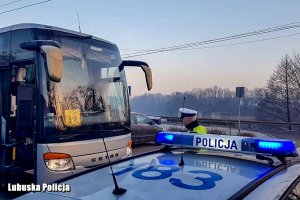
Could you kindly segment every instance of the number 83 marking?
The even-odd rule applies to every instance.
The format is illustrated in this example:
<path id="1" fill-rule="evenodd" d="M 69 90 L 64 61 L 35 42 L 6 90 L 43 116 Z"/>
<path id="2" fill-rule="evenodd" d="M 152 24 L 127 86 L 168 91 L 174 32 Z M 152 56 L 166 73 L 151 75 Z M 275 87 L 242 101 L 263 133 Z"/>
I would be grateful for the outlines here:
<path id="1" fill-rule="evenodd" d="M 177 166 L 173 166 L 157 165 L 158 166 L 153 166 L 133 172 L 132 175 L 133 177 L 144 180 L 157 180 L 169 178 L 169 181 L 172 185 L 182 188 L 192 190 L 206 190 L 215 187 L 215 182 L 221 180 L 222 176 L 216 173 L 208 171 L 202 170 L 197 170 L 187 171 L 190 173 L 198 175 L 198 176 L 193 179 L 200 181 L 198 185 L 190 185 L 182 182 L 182 180 L 177 178 L 170 178 L 171 177 L 173 173 L 178 171 L 181 169 Z M 151 176 L 145 176 L 150 172 L 157 172 L 157 175 Z M 209 176 L 208 178 L 199 176 L 199 174 L 204 174 Z"/>

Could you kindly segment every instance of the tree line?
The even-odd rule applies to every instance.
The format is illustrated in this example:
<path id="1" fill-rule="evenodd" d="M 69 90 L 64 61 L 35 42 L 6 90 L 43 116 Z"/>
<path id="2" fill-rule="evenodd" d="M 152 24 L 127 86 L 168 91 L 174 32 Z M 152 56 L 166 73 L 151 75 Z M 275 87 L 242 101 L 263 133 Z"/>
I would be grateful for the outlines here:
<path id="1" fill-rule="evenodd" d="M 245 96 L 241 100 L 241 116 L 253 118 L 261 120 L 267 120 L 291 122 L 300 122 L 300 54 L 295 53 L 293 56 L 286 55 L 282 57 L 272 74 L 271 74 L 266 86 L 262 88 L 256 88 L 252 90 L 245 89 Z M 235 95 L 235 91 L 226 88 L 222 88 L 218 86 L 207 88 L 195 88 L 190 91 L 182 92 L 174 92 L 170 95 L 158 94 L 146 94 L 131 98 L 130 102 L 132 111 L 144 113 L 150 115 L 157 115 L 176 116 L 179 108 L 184 106 L 198 111 L 201 117 L 231 118 L 238 116 L 239 99 Z"/>
<path id="2" fill-rule="evenodd" d="M 229 118 L 238 115 L 238 107 L 239 99 L 235 97 L 235 92 L 225 88 L 226 89 L 216 86 L 213 87 L 204 89 L 196 88 L 190 91 L 184 92 L 175 92 L 169 95 L 157 94 L 145 94 L 141 96 L 133 97 L 131 100 L 131 105 L 132 111 L 140 112 L 145 113 L 149 115 L 157 115 L 176 116 L 180 107 L 185 107 L 199 111 L 198 112 L 198 117 L 213 117 L 215 113 L 216 117 Z M 246 90 L 246 97 L 241 99 L 241 116 L 255 116 L 258 104 L 258 99 L 254 95 L 260 90 L 259 88 L 254 90 Z"/>

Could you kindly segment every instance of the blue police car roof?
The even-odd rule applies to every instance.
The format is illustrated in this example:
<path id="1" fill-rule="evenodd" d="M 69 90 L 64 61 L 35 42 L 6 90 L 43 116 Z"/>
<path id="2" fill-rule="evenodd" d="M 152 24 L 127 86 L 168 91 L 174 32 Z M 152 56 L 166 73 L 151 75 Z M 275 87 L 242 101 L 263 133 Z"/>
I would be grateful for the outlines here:
<path id="1" fill-rule="evenodd" d="M 168 199 L 176 200 L 177 199 L 193 199 L 197 198 L 206 199 L 227 199 L 237 193 L 240 189 L 259 178 L 273 168 L 263 163 L 240 159 L 205 154 L 210 152 L 185 151 L 184 156 L 185 166 L 179 167 L 181 149 L 175 151 L 155 153 L 145 156 L 132 159 L 113 165 L 113 167 L 119 186 L 127 189 L 126 193 L 120 196 L 116 196 L 112 194 L 114 186 L 110 170 L 108 166 L 66 181 L 62 183 L 70 184 L 71 191 L 63 193 L 32 193 L 21 197 L 20 199 L 54 199 L 67 198 L 90 199 Z"/>
<path id="2" fill-rule="evenodd" d="M 193 199 L 197 198 L 204 199 L 239 199 L 244 197 L 255 188 L 266 180 L 282 170 L 286 165 L 280 165 L 276 163 L 286 163 L 286 157 L 296 157 L 298 154 L 293 142 L 288 140 L 251 138 L 236 136 L 219 136 L 207 134 L 203 135 L 199 135 L 195 133 L 185 134 L 178 132 L 160 132 L 157 136 L 157 142 L 163 144 L 175 146 L 189 147 L 189 149 L 182 149 L 165 148 L 159 151 L 131 158 L 118 162 L 113 165 L 114 170 L 119 186 L 127 189 L 127 192 L 119 196 L 113 195 L 114 185 L 109 166 L 103 166 L 84 174 L 65 181 L 63 184 L 69 184 L 72 191 L 63 193 L 54 192 L 50 192 L 30 194 L 23 196 L 19 199 L 63 199 L 67 198 L 92 199 L 175 199 Z M 274 156 L 278 158 L 277 162 L 266 156 Z M 182 156 L 185 164 L 183 166 L 179 166 Z"/>

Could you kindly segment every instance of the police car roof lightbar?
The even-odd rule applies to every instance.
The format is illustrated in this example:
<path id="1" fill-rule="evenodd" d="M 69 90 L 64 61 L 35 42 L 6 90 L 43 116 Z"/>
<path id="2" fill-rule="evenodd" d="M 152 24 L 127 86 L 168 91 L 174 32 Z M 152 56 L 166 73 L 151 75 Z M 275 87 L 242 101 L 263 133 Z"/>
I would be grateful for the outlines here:
<path id="1" fill-rule="evenodd" d="M 179 146 L 182 145 L 186 147 L 198 148 L 202 148 L 214 150 L 227 151 L 248 153 L 270 155 L 280 157 L 294 157 L 298 156 L 294 142 L 289 140 L 277 139 L 268 139 L 254 138 L 238 136 L 233 136 L 206 134 L 186 133 L 182 134 L 181 132 L 160 132 L 157 136 L 157 143 L 175 146 Z"/>

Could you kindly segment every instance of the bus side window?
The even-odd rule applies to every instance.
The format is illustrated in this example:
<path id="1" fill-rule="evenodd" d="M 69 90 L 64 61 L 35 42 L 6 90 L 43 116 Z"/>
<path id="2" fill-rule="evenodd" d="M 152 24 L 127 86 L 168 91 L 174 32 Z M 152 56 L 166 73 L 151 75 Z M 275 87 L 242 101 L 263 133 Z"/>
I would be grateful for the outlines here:
<path id="1" fill-rule="evenodd" d="M 30 51 L 26 50 L 20 48 L 20 43 L 25 41 L 29 41 L 32 40 L 32 31 L 28 30 L 20 30 L 16 31 L 13 31 L 12 34 L 11 45 L 10 58 L 10 62 L 13 62 L 19 60 L 23 60 L 34 59 L 34 51 Z"/>
<path id="2" fill-rule="evenodd" d="M 10 38 L 10 34 L 6 33 L 4 33 L 0 35 L 0 68 L 4 67 L 6 68 L 10 65 L 8 64 L 9 62 L 9 52 Z"/>

